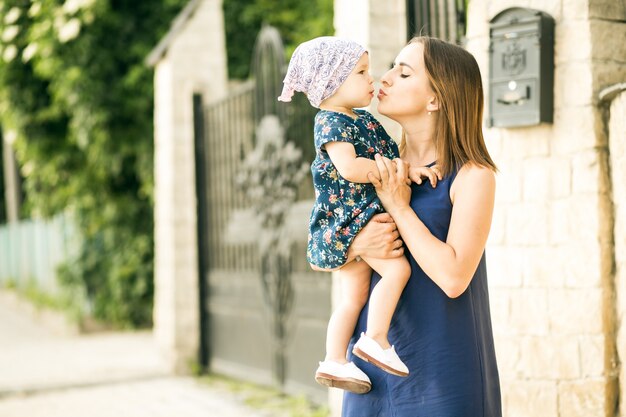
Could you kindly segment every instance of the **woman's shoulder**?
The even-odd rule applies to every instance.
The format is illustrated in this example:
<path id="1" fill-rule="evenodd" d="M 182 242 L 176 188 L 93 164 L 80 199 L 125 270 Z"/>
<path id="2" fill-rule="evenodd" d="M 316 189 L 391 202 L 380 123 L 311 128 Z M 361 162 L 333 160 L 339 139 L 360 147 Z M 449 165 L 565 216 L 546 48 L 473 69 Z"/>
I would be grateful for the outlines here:
<path id="1" fill-rule="evenodd" d="M 473 162 L 467 162 L 458 170 L 451 186 L 451 194 L 454 193 L 455 189 L 470 189 L 480 187 L 495 188 L 495 172 L 489 167 L 479 165 Z"/>
<path id="2" fill-rule="evenodd" d="M 492 168 L 472 162 L 467 162 L 458 170 L 457 177 L 482 178 L 484 177 L 484 179 L 491 178 L 495 179 L 495 173 Z"/>
<path id="3" fill-rule="evenodd" d="M 495 182 L 496 176 L 495 172 L 490 168 L 483 165 L 479 165 L 474 162 L 466 162 L 457 172 L 456 177 L 456 181 L 483 182 L 483 181 L 490 182 Z"/>

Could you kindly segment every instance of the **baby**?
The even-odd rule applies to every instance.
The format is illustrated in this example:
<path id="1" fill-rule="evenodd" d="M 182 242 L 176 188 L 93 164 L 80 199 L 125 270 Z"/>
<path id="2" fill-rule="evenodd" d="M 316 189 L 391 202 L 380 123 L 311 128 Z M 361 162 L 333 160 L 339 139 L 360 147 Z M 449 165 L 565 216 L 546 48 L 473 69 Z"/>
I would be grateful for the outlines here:
<path id="1" fill-rule="evenodd" d="M 310 217 L 307 256 L 307 261 L 318 269 L 336 270 L 341 286 L 341 298 L 328 323 L 325 360 L 319 364 L 315 377 L 318 383 L 358 393 L 367 393 L 372 387 L 367 375 L 345 357 L 360 312 L 367 302 L 372 269 L 382 277 L 369 296 L 367 331 L 361 335 L 353 349 L 355 355 L 394 375 L 406 377 L 410 372 L 390 344 L 387 337 L 392 316 L 410 274 L 410 267 L 405 257 L 387 259 L 363 258 L 363 262 L 357 261 L 348 262 L 348 249 L 355 236 L 374 215 L 383 211 L 383 207 L 367 177 L 368 173 L 377 171 L 374 155 L 379 154 L 392 160 L 399 157 L 398 147 L 381 125 L 370 113 L 359 108 L 368 106 L 374 95 L 373 79 L 369 72 L 369 53 L 359 44 L 350 40 L 334 37 L 319 37 L 303 43 L 297 47 L 289 64 L 280 101 L 291 101 L 294 92 L 304 92 L 312 106 L 320 109 L 315 118 L 314 134 L 316 157 L 311 166 L 316 200 Z M 433 172 L 425 168 L 410 168 L 408 178 L 420 184 L 424 176 L 436 183 Z"/>

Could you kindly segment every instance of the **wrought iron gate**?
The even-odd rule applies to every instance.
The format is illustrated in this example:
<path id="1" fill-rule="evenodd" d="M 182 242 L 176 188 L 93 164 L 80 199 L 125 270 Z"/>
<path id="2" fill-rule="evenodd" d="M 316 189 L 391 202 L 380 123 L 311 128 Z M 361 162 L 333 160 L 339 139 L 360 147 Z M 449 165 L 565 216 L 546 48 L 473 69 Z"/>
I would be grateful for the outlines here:
<path id="1" fill-rule="evenodd" d="M 277 335 L 272 308 L 268 304 L 261 278 L 263 262 L 260 256 L 258 243 L 260 227 L 240 186 L 235 181 L 242 166 L 242 160 L 255 148 L 255 137 L 260 122 L 267 115 L 277 116 L 285 130 L 286 141 L 295 142 L 302 151 L 307 164 L 313 159 L 313 120 L 315 111 L 300 94 L 288 105 L 277 102 L 285 67 L 283 46 L 277 31 L 266 26 L 259 34 L 253 55 L 253 76 L 223 101 L 203 108 L 200 96 L 195 99 L 196 162 L 198 202 L 198 231 L 201 279 L 202 315 L 202 355 L 204 363 L 211 371 L 261 383 L 277 383 L 287 392 L 304 392 L 321 400 L 325 399 L 326 391 L 315 384 L 313 376 L 318 361 L 323 357 L 326 325 L 330 312 L 330 275 L 312 272 L 305 260 L 306 230 L 313 194 L 310 177 L 305 178 L 298 190 L 298 199 L 287 221 L 293 223 L 291 228 L 300 230 L 299 236 L 290 246 L 288 291 L 282 293 L 283 300 L 282 335 Z"/>

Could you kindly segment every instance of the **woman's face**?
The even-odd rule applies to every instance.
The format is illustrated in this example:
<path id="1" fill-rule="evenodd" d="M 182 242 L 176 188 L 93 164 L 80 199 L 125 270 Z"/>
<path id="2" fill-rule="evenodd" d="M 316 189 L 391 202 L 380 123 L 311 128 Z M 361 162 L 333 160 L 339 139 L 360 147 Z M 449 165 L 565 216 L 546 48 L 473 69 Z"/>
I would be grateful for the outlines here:
<path id="1" fill-rule="evenodd" d="M 392 68 L 384 74 L 381 80 L 382 86 L 378 95 L 379 103 L 377 108 L 380 113 L 397 121 L 401 122 L 403 118 L 417 116 L 433 110 L 431 105 L 427 110 L 427 106 L 431 103 L 435 96 L 428 79 L 424 63 L 422 43 L 417 42 L 405 46 L 397 56 Z"/>

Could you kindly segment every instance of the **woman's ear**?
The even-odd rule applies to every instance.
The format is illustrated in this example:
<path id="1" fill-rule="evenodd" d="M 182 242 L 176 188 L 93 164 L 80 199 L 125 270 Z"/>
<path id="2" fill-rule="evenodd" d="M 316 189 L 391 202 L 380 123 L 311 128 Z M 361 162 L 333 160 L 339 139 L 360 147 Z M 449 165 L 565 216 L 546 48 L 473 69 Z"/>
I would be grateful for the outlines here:
<path id="1" fill-rule="evenodd" d="M 434 112 L 439 110 L 439 102 L 437 98 L 433 96 L 429 101 L 427 104 L 426 109 L 427 112 Z"/>

